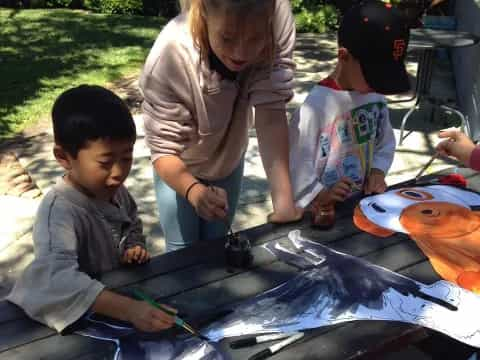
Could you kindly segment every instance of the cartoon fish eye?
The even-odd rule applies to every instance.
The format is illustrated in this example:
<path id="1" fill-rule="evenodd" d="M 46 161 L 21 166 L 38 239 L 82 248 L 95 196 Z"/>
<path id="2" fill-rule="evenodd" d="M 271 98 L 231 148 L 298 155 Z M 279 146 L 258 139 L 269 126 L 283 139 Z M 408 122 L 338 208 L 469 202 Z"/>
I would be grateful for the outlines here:
<path id="1" fill-rule="evenodd" d="M 386 210 L 377 204 L 375 203 L 370 203 L 369 205 L 377 212 L 382 213 L 386 213 Z"/>
<path id="2" fill-rule="evenodd" d="M 424 191 L 413 189 L 403 189 L 399 191 L 396 194 L 404 198 L 406 198 L 410 200 L 420 201 L 431 200 L 433 199 L 433 196 L 429 193 Z"/>

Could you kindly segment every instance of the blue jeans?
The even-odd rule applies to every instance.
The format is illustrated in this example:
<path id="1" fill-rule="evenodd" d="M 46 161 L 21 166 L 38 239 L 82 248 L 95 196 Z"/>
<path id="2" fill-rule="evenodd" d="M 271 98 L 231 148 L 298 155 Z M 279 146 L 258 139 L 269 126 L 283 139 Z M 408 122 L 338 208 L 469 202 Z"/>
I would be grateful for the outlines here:
<path id="1" fill-rule="evenodd" d="M 183 196 L 179 194 L 164 182 L 154 170 L 154 183 L 160 222 L 166 241 L 166 251 L 168 252 L 180 249 L 191 245 L 199 241 L 203 241 L 222 237 L 226 235 L 231 224 L 235 213 L 239 198 L 243 174 L 244 162 L 243 157 L 241 162 L 233 172 L 225 178 L 219 180 L 211 181 L 201 180 L 205 185 L 211 185 L 223 188 L 227 193 L 229 210 L 226 221 L 207 221 L 199 217 L 192 206 Z"/>

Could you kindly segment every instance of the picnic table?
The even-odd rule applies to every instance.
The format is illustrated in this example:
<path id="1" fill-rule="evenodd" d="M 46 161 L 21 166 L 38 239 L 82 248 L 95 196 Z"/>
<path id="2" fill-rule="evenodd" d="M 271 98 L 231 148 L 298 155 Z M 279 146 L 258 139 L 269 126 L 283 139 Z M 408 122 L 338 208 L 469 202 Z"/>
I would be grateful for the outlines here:
<path id="1" fill-rule="evenodd" d="M 103 275 L 101 279 L 109 288 L 119 291 L 124 291 L 134 287 L 141 289 L 159 301 L 177 307 L 186 320 L 197 326 L 223 308 L 272 288 L 292 278 L 299 270 L 279 260 L 260 247 L 267 242 L 285 237 L 292 229 L 301 229 L 303 235 L 335 250 L 359 257 L 429 285 L 440 279 L 414 241 L 404 234 L 398 234 L 382 239 L 358 230 L 352 222 L 353 209 L 359 199 L 355 198 L 338 207 L 336 224 L 330 231 L 311 228 L 308 218 L 294 224 L 282 225 L 266 224 L 242 231 L 251 241 L 255 260 L 250 268 L 242 270 L 226 269 L 224 254 L 225 238 L 206 242 L 182 250 L 157 256 L 144 266 L 118 270 Z M 398 322 L 376 321 L 356 321 L 306 331 L 306 337 L 271 357 L 272 360 L 311 359 L 350 359 L 383 357 L 384 352 L 398 349 L 437 333 L 421 327 Z M 10 303 L 0 301 L 0 359 L 112 359 L 116 347 L 113 343 L 70 334 L 63 336 L 27 317 L 22 310 Z M 228 345 L 234 338 L 221 340 L 221 347 L 228 350 L 233 359 L 245 359 L 269 345 L 261 344 L 248 348 L 232 350 Z M 458 169 L 468 179 L 470 188 L 480 191 L 480 175 L 468 169 Z M 451 339 L 452 344 L 462 345 Z"/>

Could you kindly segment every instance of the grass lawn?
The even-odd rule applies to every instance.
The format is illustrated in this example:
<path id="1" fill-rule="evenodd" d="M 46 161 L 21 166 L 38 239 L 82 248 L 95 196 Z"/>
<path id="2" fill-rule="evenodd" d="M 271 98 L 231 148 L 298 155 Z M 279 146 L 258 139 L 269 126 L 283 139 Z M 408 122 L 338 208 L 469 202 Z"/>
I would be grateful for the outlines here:
<path id="1" fill-rule="evenodd" d="M 54 100 L 64 89 L 83 83 L 102 85 L 139 72 L 147 54 L 160 30 L 165 23 L 164 19 L 152 17 L 142 17 L 93 14 L 81 11 L 63 10 L 22 10 L 0 9 L 0 139 L 5 139 L 21 131 L 39 119 L 48 116 Z"/>

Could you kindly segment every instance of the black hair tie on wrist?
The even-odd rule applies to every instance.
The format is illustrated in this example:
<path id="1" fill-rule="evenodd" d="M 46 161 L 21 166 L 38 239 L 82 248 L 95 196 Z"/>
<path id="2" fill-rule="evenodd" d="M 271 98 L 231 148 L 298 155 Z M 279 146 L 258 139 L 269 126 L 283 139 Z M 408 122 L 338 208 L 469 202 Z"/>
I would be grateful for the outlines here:
<path id="1" fill-rule="evenodd" d="M 185 193 L 185 197 L 187 201 L 189 201 L 188 197 L 191 190 L 195 185 L 201 184 L 201 182 L 199 181 L 195 181 L 191 183 L 188 187 Z"/>

